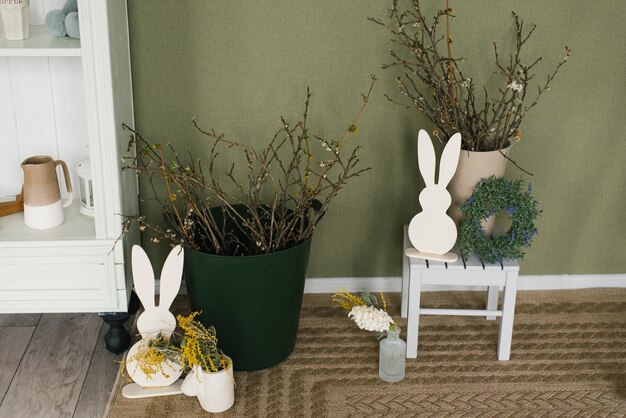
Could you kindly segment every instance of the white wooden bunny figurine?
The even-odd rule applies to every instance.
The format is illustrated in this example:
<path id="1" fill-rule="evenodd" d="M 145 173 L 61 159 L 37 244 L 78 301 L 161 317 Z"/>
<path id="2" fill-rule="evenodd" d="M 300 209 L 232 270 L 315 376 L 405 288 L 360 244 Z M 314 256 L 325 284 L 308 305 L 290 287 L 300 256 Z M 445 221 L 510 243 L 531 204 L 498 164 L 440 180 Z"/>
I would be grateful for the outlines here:
<path id="1" fill-rule="evenodd" d="M 176 327 L 176 319 L 169 309 L 179 291 L 181 284 L 184 260 L 184 253 L 182 248 L 178 245 L 171 250 L 164 264 L 161 272 L 159 305 L 155 306 L 155 276 L 149 259 L 144 250 L 136 244 L 132 248 L 132 271 L 135 290 L 145 310 L 138 318 L 137 327 L 143 338 L 150 337 L 154 338 L 159 332 L 169 337 Z"/>
<path id="2" fill-rule="evenodd" d="M 455 173 L 459 159 L 461 144 L 461 133 L 456 133 L 449 139 L 443 151 L 440 163 L 438 182 L 435 184 L 435 174 L 436 160 L 435 151 L 431 139 L 425 130 L 420 130 L 418 137 L 418 158 L 419 168 L 425 183 L 425 187 L 419 195 L 419 200 L 423 210 L 412 218 L 408 230 L 409 240 L 414 247 L 406 250 L 406 256 L 448 262 L 455 262 L 458 256 L 450 251 L 456 242 L 457 232 L 455 223 L 446 213 L 451 203 L 451 197 L 446 187 Z"/>
<path id="3" fill-rule="evenodd" d="M 179 246 L 175 246 L 168 255 L 161 273 L 159 306 L 155 302 L 155 276 L 150 262 L 144 250 L 139 245 L 134 245 L 132 249 L 132 271 L 135 290 L 145 310 L 140 315 L 137 321 L 137 328 L 143 339 L 131 346 L 126 359 L 132 359 L 140 349 L 145 348 L 148 340 L 154 338 L 160 333 L 166 337 L 170 337 L 176 327 L 176 319 L 169 309 L 179 290 L 182 277 L 184 257 L 183 249 Z M 122 393 L 125 397 L 134 398 L 140 397 L 159 396 L 181 393 L 180 387 L 182 381 L 177 382 L 183 370 L 180 364 L 167 360 L 162 365 L 162 373 L 158 372 L 153 374 L 149 377 L 139 368 L 136 361 L 128 360 L 126 366 L 129 375 L 136 383 L 124 386 Z"/>

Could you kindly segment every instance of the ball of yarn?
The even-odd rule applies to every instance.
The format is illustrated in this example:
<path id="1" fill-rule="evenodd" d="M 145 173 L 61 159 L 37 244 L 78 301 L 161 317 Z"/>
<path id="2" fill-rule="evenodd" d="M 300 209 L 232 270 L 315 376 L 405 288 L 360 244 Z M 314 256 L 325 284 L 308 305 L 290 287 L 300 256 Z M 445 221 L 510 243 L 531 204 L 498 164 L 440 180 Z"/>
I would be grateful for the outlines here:
<path id="1" fill-rule="evenodd" d="M 45 24 L 46 28 L 49 32 L 58 37 L 65 37 L 67 34 L 65 24 L 65 16 L 61 10 L 52 10 L 46 14 Z"/>
<path id="2" fill-rule="evenodd" d="M 80 39 L 79 20 L 77 12 L 71 12 L 66 16 L 65 21 L 65 28 L 68 36 L 76 39 Z"/>

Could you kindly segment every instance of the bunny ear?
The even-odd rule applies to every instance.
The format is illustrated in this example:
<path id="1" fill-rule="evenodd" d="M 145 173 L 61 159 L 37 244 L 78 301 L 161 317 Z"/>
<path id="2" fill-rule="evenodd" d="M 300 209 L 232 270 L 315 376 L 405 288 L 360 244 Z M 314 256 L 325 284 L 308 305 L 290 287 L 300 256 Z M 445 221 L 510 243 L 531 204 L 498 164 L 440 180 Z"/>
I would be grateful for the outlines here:
<path id="1" fill-rule="evenodd" d="M 421 129 L 418 135 L 418 158 L 419 168 L 425 183 L 426 187 L 432 186 L 434 185 L 435 167 L 435 151 L 431 139 L 425 130 Z"/>
<path id="2" fill-rule="evenodd" d="M 181 283 L 184 260 L 184 252 L 181 246 L 177 244 L 170 252 L 166 260 L 161 273 L 160 290 L 160 295 L 159 308 L 165 309 L 169 309 L 174 299 L 178 294 Z"/>
<path id="3" fill-rule="evenodd" d="M 460 154 L 461 142 L 461 134 L 456 132 L 448 141 L 443 151 L 440 164 L 438 182 L 442 187 L 446 187 L 456 172 Z"/>
<path id="4" fill-rule="evenodd" d="M 135 290 L 145 309 L 154 308 L 155 304 L 155 279 L 153 270 L 150 262 L 144 250 L 138 245 L 134 245 L 132 248 L 132 271 Z"/>

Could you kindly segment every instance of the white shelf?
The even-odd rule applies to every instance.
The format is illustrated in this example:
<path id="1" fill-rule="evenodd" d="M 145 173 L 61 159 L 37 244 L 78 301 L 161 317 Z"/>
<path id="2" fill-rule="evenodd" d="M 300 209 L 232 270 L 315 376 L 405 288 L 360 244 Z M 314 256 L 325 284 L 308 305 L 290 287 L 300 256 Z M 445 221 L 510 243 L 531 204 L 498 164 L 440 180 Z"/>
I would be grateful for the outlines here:
<path id="1" fill-rule="evenodd" d="M 23 312 L 126 312 L 132 284 L 129 258 L 132 245 L 139 242 L 139 230 L 133 230 L 118 240 L 122 227 L 118 213 L 138 214 L 137 181 L 135 174 L 119 171 L 120 158 L 132 158 L 133 150 L 128 148 L 128 132 L 124 131 L 118 121 L 134 121 L 129 51 L 128 28 L 126 0 L 79 0 L 81 40 L 54 37 L 42 26 L 30 25 L 30 38 L 20 41 L 6 41 L 0 32 L 0 142 L 2 146 L 0 165 L 0 179 L 5 183 L 0 195 L 12 195 L 18 191 L 13 188 L 23 181 L 17 164 L 30 155 L 52 155 L 65 161 L 73 168 L 84 156 L 84 144 L 89 142 L 94 186 L 94 200 L 98 202 L 96 218 L 92 218 L 79 213 L 79 202 L 75 201 L 64 212 L 65 222 L 56 228 L 42 231 L 29 229 L 23 222 L 23 212 L 0 218 L 0 313 Z M 60 6 L 65 0 L 31 0 L 31 23 L 42 23 L 46 11 Z"/>
<path id="2" fill-rule="evenodd" d="M 81 56 L 81 49 L 80 40 L 67 37 L 60 38 L 54 36 L 47 31 L 44 26 L 30 26 L 29 32 L 30 37 L 24 40 L 16 41 L 8 41 L 0 36 L 0 56 L 24 57 L 69 56 Z"/>
<path id="3" fill-rule="evenodd" d="M 80 202 L 76 199 L 70 206 L 64 210 L 65 222 L 58 227 L 47 230 L 35 230 L 28 227 L 24 224 L 24 219 L 23 212 L 10 215 L 4 217 L 0 217 L 0 248 L 3 242 L 10 241 L 46 241 L 69 240 L 91 240 L 96 239 L 94 218 L 82 214 L 79 211 Z"/>

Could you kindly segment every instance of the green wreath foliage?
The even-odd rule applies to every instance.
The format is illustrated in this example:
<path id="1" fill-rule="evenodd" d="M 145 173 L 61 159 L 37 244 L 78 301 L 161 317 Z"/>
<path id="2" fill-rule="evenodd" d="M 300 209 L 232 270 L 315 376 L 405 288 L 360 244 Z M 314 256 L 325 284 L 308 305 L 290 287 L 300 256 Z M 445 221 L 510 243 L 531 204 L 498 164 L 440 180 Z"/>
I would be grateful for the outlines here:
<path id="1" fill-rule="evenodd" d="M 471 250 L 475 251 L 482 261 L 491 263 L 500 262 L 505 259 L 517 259 L 523 257 L 525 249 L 529 247 L 533 238 L 537 233 L 535 222 L 541 212 L 538 208 L 538 203 L 531 194 L 532 187 L 529 183 L 527 190 L 522 191 L 522 180 L 510 181 L 504 178 L 500 179 L 493 177 L 480 180 L 473 194 L 461 207 L 465 217 L 460 229 L 460 235 L 458 247 L 464 260 L 467 260 Z M 511 227 L 505 234 L 492 238 L 488 238 L 481 223 L 491 216 L 501 211 L 506 212 L 511 218 Z"/>

